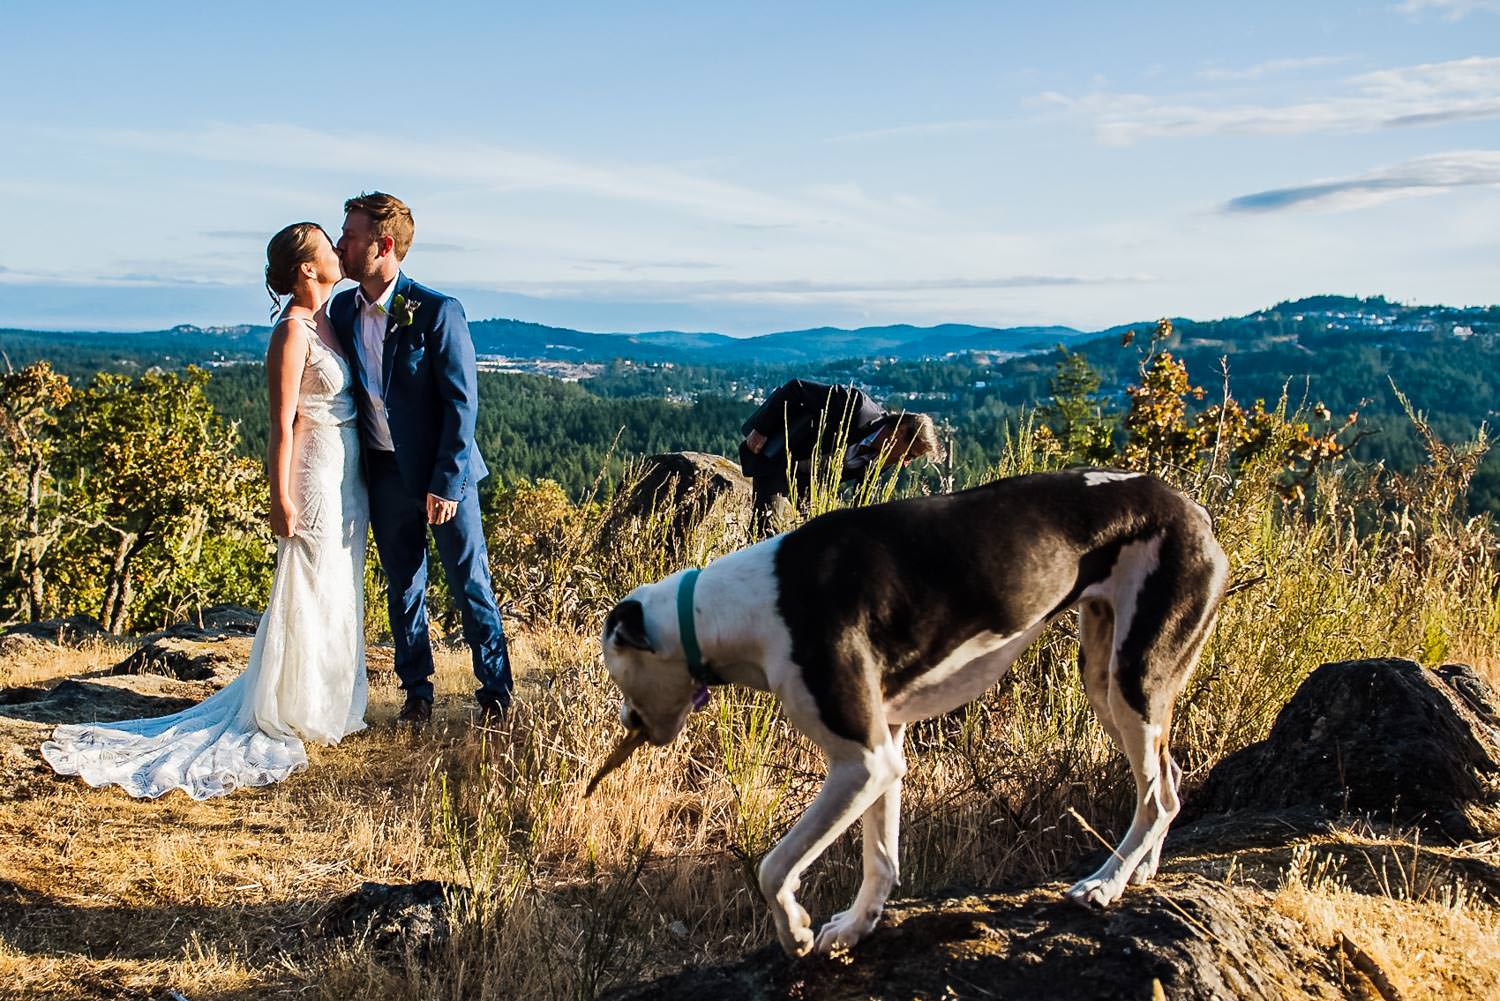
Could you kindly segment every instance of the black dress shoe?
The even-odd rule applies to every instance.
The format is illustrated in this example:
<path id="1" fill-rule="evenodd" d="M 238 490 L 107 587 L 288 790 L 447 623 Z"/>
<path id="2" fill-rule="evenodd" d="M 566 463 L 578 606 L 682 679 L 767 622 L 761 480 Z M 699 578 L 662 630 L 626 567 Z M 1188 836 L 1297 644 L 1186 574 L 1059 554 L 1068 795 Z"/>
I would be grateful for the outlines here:
<path id="1" fill-rule="evenodd" d="M 429 722 L 432 712 L 432 701 L 416 697 L 408 697 L 396 719 L 398 723 L 417 725 Z"/>

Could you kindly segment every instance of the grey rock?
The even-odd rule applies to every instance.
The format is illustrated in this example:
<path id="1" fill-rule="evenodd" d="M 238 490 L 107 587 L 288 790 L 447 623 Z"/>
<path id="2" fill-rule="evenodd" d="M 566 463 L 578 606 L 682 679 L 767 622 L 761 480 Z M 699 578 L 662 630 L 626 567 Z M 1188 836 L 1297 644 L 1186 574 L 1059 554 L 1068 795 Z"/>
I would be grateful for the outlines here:
<path id="1" fill-rule="evenodd" d="M 216 688 L 222 688 L 237 676 L 248 658 L 249 642 L 240 637 L 210 636 L 201 639 L 160 634 L 146 640 L 127 657 L 109 669 L 109 675 L 162 675 L 182 681 L 196 681 L 207 682 Z"/>
<path id="2" fill-rule="evenodd" d="M 1500 699 L 1482 676 L 1471 666 L 1459 664 L 1447 664 L 1441 666 L 1434 672 L 1462 701 L 1481 720 L 1493 730 L 1500 730 Z"/>
<path id="3" fill-rule="evenodd" d="M 67 617 L 17 625 L 6 629 L 0 639 L 27 638 L 65 646 L 77 646 L 109 635 L 97 619 L 87 615 L 76 615 Z"/>
<path id="4" fill-rule="evenodd" d="M 0 637 L 0 660 L 11 661 L 22 661 L 42 652 L 53 645 L 48 641 L 29 634 L 7 634 Z"/>
<path id="5" fill-rule="evenodd" d="M 324 914 L 321 925 L 323 933 L 328 938 L 363 937 L 376 953 L 399 956 L 414 955 L 423 959 L 430 958 L 448 939 L 450 933 L 449 902 L 467 896 L 462 888 L 432 880 L 410 884 L 387 884 L 366 882 L 355 891 L 335 901 Z"/>
<path id="6" fill-rule="evenodd" d="M 1482 716 L 1469 703 L 1493 706 L 1493 695 L 1474 672 L 1449 671 L 1454 683 L 1407 660 L 1379 659 L 1324 664 L 1310 675 L 1279 715 L 1267 739 L 1228 756 L 1214 768 L 1197 794 L 1191 797 L 1179 823 L 1207 814 L 1244 811 L 1267 812 L 1312 808 L 1313 815 L 1365 815 L 1380 820 L 1415 824 L 1458 840 L 1493 836 L 1481 819 L 1500 805 L 1500 747 Z"/>
<path id="7" fill-rule="evenodd" d="M 201 615 L 202 624 L 205 629 L 232 635 L 253 636 L 257 631 L 261 617 L 261 613 L 252 608 L 231 604 L 217 604 L 203 609 Z"/>
<path id="8" fill-rule="evenodd" d="M 1057 886 L 1036 887 L 1014 893 L 971 893 L 933 900 L 893 901 L 876 931 L 841 960 L 817 957 L 789 961 L 774 944 L 731 964 L 695 969 L 605 995 L 609 1001 L 695 1001 L 706 996 L 740 1001 L 783 1001 L 794 998 L 840 1001 L 941 997 L 948 988 L 962 997 L 1053 998 L 1083 1001 L 1151 998 L 1154 979 L 1172 1001 L 1207 1001 L 1225 998 L 1280 999 L 1293 993 L 1310 998 L 1341 998 L 1329 960 L 1300 924 L 1271 910 L 1263 891 L 1211 881 L 1195 875 L 1164 876 L 1101 913 L 1060 900 Z"/>
<path id="9" fill-rule="evenodd" d="M 0 703 L 0 716 L 37 723 L 53 724 L 107 722 L 165 715 L 185 709 L 202 699 L 203 686 L 186 685 L 166 677 L 146 675 L 137 677 L 68 679 L 48 689 L 37 686 L 7 689 Z"/>
<path id="10" fill-rule="evenodd" d="M 640 475 L 617 503 L 614 520 L 620 526 L 669 506 L 672 512 L 671 534 L 679 543 L 698 525 L 711 520 L 744 530 L 749 524 L 751 491 L 749 479 L 741 472 L 737 462 L 713 453 L 686 451 L 657 454 L 643 460 Z"/>
<path id="11" fill-rule="evenodd" d="M 127 657 L 109 669 L 111 675 L 140 674 L 163 675 L 185 681 L 206 681 L 218 689 L 237 676 L 247 661 L 253 636 L 258 626 L 260 615 L 252 609 L 231 605 L 218 605 L 203 609 L 202 622 L 183 622 L 141 637 L 138 647 Z"/>

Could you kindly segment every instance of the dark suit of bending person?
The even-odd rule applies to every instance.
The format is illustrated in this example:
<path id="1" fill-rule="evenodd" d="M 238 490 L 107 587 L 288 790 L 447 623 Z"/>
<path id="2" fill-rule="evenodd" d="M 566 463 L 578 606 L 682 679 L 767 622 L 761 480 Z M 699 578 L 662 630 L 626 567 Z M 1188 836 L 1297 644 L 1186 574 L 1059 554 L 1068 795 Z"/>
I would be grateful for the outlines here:
<path id="1" fill-rule="evenodd" d="M 742 425 L 741 468 L 751 479 L 756 526 L 765 531 L 778 498 L 790 493 L 789 467 L 802 496 L 809 492 L 812 474 L 811 460 L 816 452 L 821 462 L 834 458 L 842 464 L 841 480 L 856 478 L 863 473 L 863 466 L 846 463 L 843 452 L 834 457 L 835 449 L 859 446 L 889 415 L 862 391 L 850 386 L 833 386 L 796 378 L 779 387 Z"/>

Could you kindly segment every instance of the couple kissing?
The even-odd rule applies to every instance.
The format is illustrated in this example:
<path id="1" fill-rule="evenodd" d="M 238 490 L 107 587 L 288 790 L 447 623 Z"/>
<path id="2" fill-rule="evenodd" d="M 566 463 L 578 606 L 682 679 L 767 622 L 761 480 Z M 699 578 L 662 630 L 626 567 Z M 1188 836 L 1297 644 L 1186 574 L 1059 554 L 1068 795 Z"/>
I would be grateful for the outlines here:
<path id="1" fill-rule="evenodd" d="M 349 199 L 337 244 L 316 223 L 296 223 L 276 233 L 267 246 L 266 285 L 277 313 L 267 354 L 270 425 L 267 465 L 277 555 L 270 593 L 244 672 L 200 704 L 167 717 L 59 726 L 41 752 L 58 773 L 80 776 L 93 787 L 116 783 L 134 797 L 156 797 L 176 788 L 199 800 L 281 780 L 306 766 L 305 739 L 331 744 L 365 727 L 364 577 L 366 537 L 372 533 L 386 578 L 397 675 L 406 698 L 397 720 L 420 724 L 431 716 L 434 664 L 425 606 L 430 536 L 462 615 L 463 635 L 471 650 L 480 718 L 497 721 L 511 704 L 512 678 L 505 637 L 491 582 L 476 485 L 488 472 L 474 440 L 478 396 L 474 347 L 459 300 L 414 282 L 400 270 L 414 236 L 413 216 L 403 201 L 377 191 Z M 358 286 L 333 296 L 334 286 L 347 277 Z"/>

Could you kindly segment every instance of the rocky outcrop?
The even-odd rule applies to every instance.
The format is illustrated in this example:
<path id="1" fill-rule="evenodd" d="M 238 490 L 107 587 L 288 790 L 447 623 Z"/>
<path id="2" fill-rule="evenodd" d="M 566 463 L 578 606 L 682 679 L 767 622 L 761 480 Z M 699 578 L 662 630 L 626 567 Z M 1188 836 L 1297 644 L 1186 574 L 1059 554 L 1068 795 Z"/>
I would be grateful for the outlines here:
<path id="1" fill-rule="evenodd" d="M 753 1001 L 898 999 L 956 997 L 1111 999 L 1151 999 L 1155 984 L 1171 1000 L 1339 998 L 1328 959 L 1299 924 L 1268 909 L 1265 893 L 1189 875 L 1167 875 L 1105 912 L 1089 911 L 1060 899 L 1060 886 L 1037 887 L 1013 893 L 975 893 L 934 900 L 893 902 L 875 935 L 842 960 L 817 957 L 789 961 L 774 944 L 734 964 L 692 970 L 608 995 L 609 1001 L 696 1001 L 704 997 Z"/>
<path id="2" fill-rule="evenodd" d="M 218 689 L 233 680 L 243 668 L 248 659 L 251 641 L 259 622 L 259 613 L 238 606 L 220 605 L 204 609 L 201 623 L 183 622 L 141 638 L 139 646 L 127 657 L 109 669 L 110 675 L 148 674 L 163 675 L 183 681 L 206 682 Z"/>
<path id="3" fill-rule="evenodd" d="M 1416 824 L 1456 840 L 1490 837 L 1500 796 L 1500 744 L 1491 721 L 1496 718 L 1494 694 L 1473 670 L 1453 664 L 1434 673 L 1406 660 L 1385 659 L 1329 663 L 1313 671 L 1278 717 L 1266 739 L 1229 756 L 1212 770 L 1200 791 L 1188 800 L 1187 817 L 1236 812 L 1280 812 L 1303 816 L 1365 815 L 1383 821 Z"/>
<path id="4" fill-rule="evenodd" d="M 110 637 L 96 619 L 84 614 L 70 617 L 16 625 L 5 630 L 0 636 L 0 660 L 11 662 L 24 662 L 64 647 L 76 648 L 106 640 Z"/>
<path id="5" fill-rule="evenodd" d="M 203 608 L 199 616 L 198 628 L 216 634 L 253 636 L 257 630 L 261 617 L 260 612 L 248 607 L 232 604 L 218 604 Z"/>
<path id="6" fill-rule="evenodd" d="M 1448 687 L 1475 715 L 1480 721 L 1488 727 L 1494 740 L 1500 743 L 1500 700 L 1482 677 L 1470 665 L 1448 664 L 1437 668 L 1435 673 Z"/>
<path id="7" fill-rule="evenodd" d="M 14 638 L 29 638 L 66 646 L 78 646 L 91 641 L 104 638 L 109 635 L 98 620 L 89 615 L 75 615 L 69 617 L 16 625 L 5 630 L 0 640 L 8 640 Z"/>
<path id="8" fill-rule="evenodd" d="M 722 523 L 742 531 L 748 526 L 750 514 L 750 483 L 733 460 L 710 453 L 687 451 L 653 455 L 643 461 L 640 474 L 617 505 L 615 519 L 620 525 L 648 517 L 655 511 L 671 510 L 671 536 L 680 542 L 698 525 L 708 522 Z"/>
<path id="9" fill-rule="evenodd" d="M 180 711 L 200 701 L 206 692 L 204 686 L 184 684 L 165 676 L 146 675 L 139 677 L 68 679 L 50 688 L 31 686 L 5 689 L 0 695 L 0 717 L 28 722 L 50 724 L 102 722 L 158 716 Z"/>
<path id="10" fill-rule="evenodd" d="M 67 617 L 10 626 L 0 634 L 0 656 L 11 645 L 37 642 L 75 648 L 102 641 L 111 640 L 123 643 L 134 642 L 127 637 L 113 637 L 94 616 L 75 615 Z M 217 604 L 200 609 L 196 621 L 187 621 L 142 637 L 143 641 L 165 636 L 205 639 L 226 636 L 253 636 L 259 623 L 260 613 L 247 607 L 230 604 Z"/>

